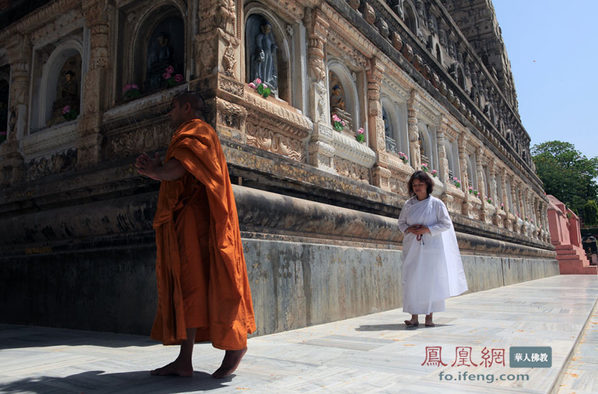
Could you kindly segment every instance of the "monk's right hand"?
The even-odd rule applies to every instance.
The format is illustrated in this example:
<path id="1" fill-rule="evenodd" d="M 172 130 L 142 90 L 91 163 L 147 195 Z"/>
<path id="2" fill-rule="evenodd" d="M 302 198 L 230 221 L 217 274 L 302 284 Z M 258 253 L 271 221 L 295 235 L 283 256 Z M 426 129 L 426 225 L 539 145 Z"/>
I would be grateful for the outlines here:
<path id="1" fill-rule="evenodd" d="M 161 165 L 161 161 L 157 152 L 155 154 L 153 159 L 145 152 L 136 158 L 135 166 L 138 172 L 142 175 L 149 177 L 153 179 L 158 179 L 156 171 Z"/>

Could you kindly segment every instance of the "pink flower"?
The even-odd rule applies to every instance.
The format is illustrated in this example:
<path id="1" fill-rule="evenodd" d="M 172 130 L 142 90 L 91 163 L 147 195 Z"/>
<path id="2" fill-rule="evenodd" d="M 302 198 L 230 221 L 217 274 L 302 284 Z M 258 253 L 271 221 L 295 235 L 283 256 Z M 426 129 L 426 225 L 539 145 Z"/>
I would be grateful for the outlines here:
<path id="1" fill-rule="evenodd" d="M 174 69 L 173 66 L 170 65 L 165 69 L 166 73 L 170 74 L 174 73 Z"/>
<path id="2" fill-rule="evenodd" d="M 68 113 L 72 110 L 71 109 L 70 105 L 65 105 L 67 106 L 63 107 L 62 113 L 63 115 Z"/>
<path id="3" fill-rule="evenodd" d="M 180 74 L 175 74 L 174 78 L 175 82 L 179 83 L 183 81 L 183 76 Z"/>
<path id="4" fill-rule="evenodd" d="M 251 81 L 248 85 L 250 88 L 255 89 L 258 87 L 252 82 Z"/>
<path id="5" fill-rule="evenodd" d="M 138 89 L 139 88 L 138 85 L 134 84 L 131 84 L 131 88 L 134 89 Z"/>
<path id="6" fill-rule="evenodd" d="M 163 74 L 163 79 L 167 80 L 171 78 L 171 74 L 166 72 L 164 73 Z"/>
<path id="7" fill-rule="evenodd" d="M 341 119 L 335 114 L 333 114 L 332 117 L 333 121 L 337 122 L 341 122 Z"/>
<path id="8" fill-rule="evenodd" d="M 127 90 L 131 89 L 131 84 L 126 84 L 124 88 L 123 89 L 124 92 L 129 91 Z"/>
<path id="9" fill-rule="evenodd" d="M 261 79 L 260 78 L 256 78 L 254 82 L 257 86 L 258 85 L 262 83 Z"/>
<path id="10" fill-rule="evenodd" d="M 358 134 L 364 134 L 364 130 L 365 129 L 362 128 L 358 129 Z"/>

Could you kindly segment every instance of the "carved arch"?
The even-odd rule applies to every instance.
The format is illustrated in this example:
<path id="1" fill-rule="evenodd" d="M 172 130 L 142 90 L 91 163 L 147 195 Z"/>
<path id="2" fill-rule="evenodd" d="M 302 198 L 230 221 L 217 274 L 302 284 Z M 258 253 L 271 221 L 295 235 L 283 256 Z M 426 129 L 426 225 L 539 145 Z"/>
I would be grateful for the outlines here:
<path id="1" fill-rule="evenodd" d="M 42 68 L 42 73 L 38 84 L 39 90 L 37 95 L 33 95 L 32 100 L 32 109 L 31 116 L 32 130 L 36 131 L 40 129 L 45 128 L 52 117 L 53 111 L 53 105 L 56 99 L 56 94 L 60 77 L 60 72 L 63 68 L 67 60 L 75 56 L 79 56 L 81 63 L 78 88 L 79 90 L 79 108 L 83 108 L 82 97 L 82 87 L 86 70 L 83 67 L 83 44 L 79 39 L 71 38 L 59 44 L 51 53 Z"/>
<path id="2" fill-rule="evenodd" d="M 243 32 L 243 36 L 245 43 L 245 58 L 244 81 L 251 82 L 250 68 L 251 64 L 251 49 L 253 46 L 248 41 L 247 33 L 248 21 L 252 18 L 261 17 L 271 25 L 274 38 L 277 46 L 276 61 L 278 76 L 278 86 L 275 95 L 281 99 L 286 101 L 292 105 L 291 83 L 291 75 L 295 74 L 291 63 L 292 43 L 288 36 L 287 30 L 283 21 L 272 11 L 257 3 L 250 3 L 245 9 L 245 20 Z"/>

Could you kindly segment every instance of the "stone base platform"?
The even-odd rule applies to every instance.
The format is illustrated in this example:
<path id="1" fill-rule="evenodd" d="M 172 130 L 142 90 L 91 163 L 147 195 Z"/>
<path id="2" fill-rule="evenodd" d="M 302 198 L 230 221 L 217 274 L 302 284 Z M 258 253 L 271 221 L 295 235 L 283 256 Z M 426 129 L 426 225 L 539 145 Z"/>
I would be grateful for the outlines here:
<path id="1" fill-rule="evenodd" d="M 250 338 L 248 353 L 234 376 L 224 380 L 214 380 L 208 375 L 219 366 L 223 352 L 205 344 L 197 345 L 194 354 L 195 375 L 191 378 L 151 377 L 147 371 L 171 361 L 178 353 L 177 347 L 155 344 L 148 337 L 74 330 L 6 325 L 0 325 L 0 392 L 18 393 L 127 393 L 220 392 L 293 393 L 298 392 L 379 393 L 501 393 L 596 392 L 598 385 L 596 347 L 596 301 L 598 297 L 598 279 L 585 275 L 565 275 L 531 281 L 461 296 L 447 301 L 447 311 L 435 315 L 436 327 L 408 329 L 401 322 L 409 316 L 398 309 L 276 334 Z M 510 346 L 551 346 L 553 365 L 549 368 L 510 368 L 509 351 Z M 505 349 L 505 364 L 483 365 L 484 349 Z M 453 366 L 457 346 L 471 348 L 469 360 L 477 366 Z M 426 365 L 426 347 L 438 347 L 443 365 Z"/>

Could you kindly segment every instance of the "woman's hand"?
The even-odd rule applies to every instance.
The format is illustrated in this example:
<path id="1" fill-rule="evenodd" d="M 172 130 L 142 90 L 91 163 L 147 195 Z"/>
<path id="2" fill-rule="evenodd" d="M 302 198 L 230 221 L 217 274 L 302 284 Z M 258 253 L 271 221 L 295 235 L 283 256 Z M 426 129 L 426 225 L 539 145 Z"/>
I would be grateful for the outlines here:
<path id="1" fill-rule="evenodd" d="M 428 227 L 424 225 L 415 225 L 408 227 L 406 231 L 407 233 L 411 233 L 417 236 L 424 235 L 422 234 L 430 233 L 430 231 Z"/>

